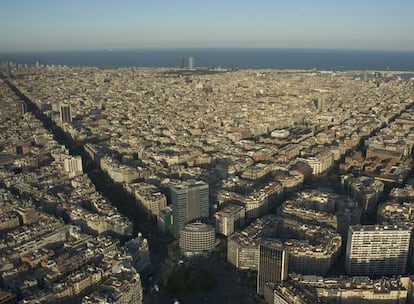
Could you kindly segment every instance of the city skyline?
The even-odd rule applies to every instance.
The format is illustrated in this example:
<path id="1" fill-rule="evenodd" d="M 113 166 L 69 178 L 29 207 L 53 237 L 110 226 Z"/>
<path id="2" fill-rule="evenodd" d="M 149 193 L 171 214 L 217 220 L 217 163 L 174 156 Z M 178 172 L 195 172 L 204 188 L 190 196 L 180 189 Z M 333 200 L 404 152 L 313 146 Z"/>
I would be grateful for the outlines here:
<path id="1" fill-rule="evenodd" d="M 410 29 L 414 27 L 414 21 L 409 17 L 414 8 L 414 3 L 410 1 L 366 1 L 362 3 L 355 1 L 335 3 L 323 0 L 309 2 L 301 0 L 289 4 L 263 0 L 255 3 L 244 1 L 227 1 L 223 3 L 215 0 L 204 3 L 182 0 L 173 2 L 161 1 L 155 3 L 147 1 L 98 1 L 94 0 L 83 2 L 77 0 L 69 2 L 44 0 L 44 1 L 18 1 L 4 3 L 0 15 L 1 25 L 0 30 L 1 52 L 56 50 L 155 48 L 199 47 L 203 48 L 220 47 L 321 48 L 340 49 L 414 50 L 414 40 L 410 35 Z"/>
<path id="2" fill-rule="evenodd" d="M 400 71 L 344 71 L 202 68 L 195 66 L 199 57 L 196 53 L 187 66 L 182 68 L 149 67 L 103 68 L 45 64 L 40 60 L 30 64 L 6 62 L 0 64 L 0 125 L 2 137 L 0 148 L 0 196 L 3 202 L 0 224 L 0 293 L 16 301 L 55 303 L 69 302 L 88 304 L 98 303 L 169 304 L 177 299 L 194 303 L 221 303 L 229 299 L 236 303 L 311 303 L 336 301 L 377 303 L 384 299 L 407 304 L 412 298 L 414 260 L 412 230 L 414 223 L 413 149 L 414 145 L 414 81 Z"/>
<path id="3" fill-rule="evenodd" d="M 402 0 L 328 1 L 214 0 L 207 1 L 89 0 L 14 0 L 1 5 L 0 19 L 0 302 L 109 304 L 232 303 L 414 303 L 414 41 L 412 37 L 414 1 Z"/>

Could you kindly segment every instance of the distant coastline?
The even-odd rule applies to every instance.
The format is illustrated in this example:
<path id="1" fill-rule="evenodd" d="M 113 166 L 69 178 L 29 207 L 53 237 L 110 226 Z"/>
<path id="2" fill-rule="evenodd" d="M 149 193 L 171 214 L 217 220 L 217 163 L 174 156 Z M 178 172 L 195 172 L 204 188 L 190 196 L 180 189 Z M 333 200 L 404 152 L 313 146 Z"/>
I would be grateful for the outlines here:
<path id="1" fill-rule="evenodd" d="M 0 62 L 9 61 L 24 64 L 33 64 L 37 61 L 43 65 L 57 65 L 107 67 L 179 67 L 180 57 L 183 57 L 184 65 L 188 65 L 188 59 L 191 55 L 195 60 L 195 67 L 215 67 L 249 69 L 310 69 L 343 71 L 358 70 L 383 71 L 409 71 L 414 72 L 414 51 L 392 51 L 313 49 L 287 49 L 265 48 L 213 48 L 149 49 L 130 49 L 120 50 L 116 49 L 71 51 L 47 51 L 4 53 L 0 52 Z"/>

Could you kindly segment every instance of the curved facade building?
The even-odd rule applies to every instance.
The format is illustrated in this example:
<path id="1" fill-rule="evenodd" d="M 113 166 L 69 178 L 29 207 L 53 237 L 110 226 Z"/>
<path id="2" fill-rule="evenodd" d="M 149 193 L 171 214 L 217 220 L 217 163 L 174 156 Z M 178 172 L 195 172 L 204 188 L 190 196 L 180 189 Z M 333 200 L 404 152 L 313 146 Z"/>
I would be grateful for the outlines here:
<path id="1" fill-rule="evenodd" d="M 180 234 L 180 239 L 179 244 L 182 251 L 186 256 L 190 256 L 202 254 L 206 254 L 212 251 L 215 245 L 215 231 L 214 227 L 204 223 L 196 222 L 185 225 Z"/>

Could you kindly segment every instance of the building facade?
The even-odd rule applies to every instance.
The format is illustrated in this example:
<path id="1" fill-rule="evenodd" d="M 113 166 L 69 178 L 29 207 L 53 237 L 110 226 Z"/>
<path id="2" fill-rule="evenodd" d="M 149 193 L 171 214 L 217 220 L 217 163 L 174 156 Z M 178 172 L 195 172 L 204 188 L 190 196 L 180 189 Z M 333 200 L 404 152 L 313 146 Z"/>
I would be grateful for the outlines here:
<path id="1" fill-rule="evenodd" d="M 213 227 L 207 224 L 199 222 L 196 222 L 185 225 L 180 234 L 180 239 L 179 244 L 183 254 L 187 256 L 191 256 L 203 254 L 207 254 L 212 251 L 215 245 L 215 231 Z"/>
<path id="2" fill-rule="evenodd" d="M 264 294 L 266 283 L 270 282 L 273 283 L 277 283 L 283 281 L 287 279 L 288 271 L 288 254 L 282 242 L 278 240 L 270 239 L 265 239 L 259 246 L 259 260 L 257 282 L 257 293 L 263 296 Z"/>
<path id="3" fill-rule="evenodd" d="M 64 171 L 70 176 L 68 177 L 73 177 L 84 174 L 83 173 L 82 158 L 81 156 L 69 156 L 64 159 Z"/>
<path id="4" fill-rule="evenodd" d="M 60 121 L 62 125 L 66 123 L 70 124 L 72 121 L 72 114 L 71 105 L 69 104 L 64 103 L 60 104 Z"/>
<path id="5" fill-rule="evenodd" d="M 149 217 L 153 217 L 158 215 L 160 211 L 166 207 L 167 203 L 166 196 L 160 192 L 160 190 L 155 186 L 151 184 L 143 183 L 136 183 L 134 189 L 134 196 L 138 204 L 145 210 Z"/>
<path id="6" fill-rule="evenodd" d="M 215 213 L 214 218 L 215 216 L 215 224 L 216 232 L 228 236 L 234 233 L 236 229 L 239 229 L 243 227 L 245 223 L 245 208 L 246 207 L 234 204 L 230 204 L 219 211 Z"/>
<path id="7" fill-rule="evenodd" d="M 197 219 L 208 219 L 209 215 L 209 185 L 201 181 L 196 181 L 198 182 L 184 183 L 171 188 L 171 197 L 174 221 L 173 226 L 174 228 L 173 233 L 176 238 L 178 238 L 183 227 L 186 224 Z"/>
<path id="8" fill-rule="evenodd" d="M 411 233 L 411 228 L 404 226 L 368 225 L 349 226 L 347 243 L 345 264 L 346 270 L 349 275 L 400 275 L 405 273 L 409 252 Z"/>
<path id="9" fill-rule="evenodd" d="M 160 210 L 157 217 L 157 225 L 159 230 L 165 234 L 169 233 L 167 232 L 172 232 L 173 224 L 173 211 L 171 207 L 170 206 L 166 206 L 166 207 Z"/>
<path id="10" fill-rule="evenodd" d="M 188 61 L 188 65 L 189 69 L 194 69 L 195 67 L 195 61 L 194 57 L 189 57 Z"/>

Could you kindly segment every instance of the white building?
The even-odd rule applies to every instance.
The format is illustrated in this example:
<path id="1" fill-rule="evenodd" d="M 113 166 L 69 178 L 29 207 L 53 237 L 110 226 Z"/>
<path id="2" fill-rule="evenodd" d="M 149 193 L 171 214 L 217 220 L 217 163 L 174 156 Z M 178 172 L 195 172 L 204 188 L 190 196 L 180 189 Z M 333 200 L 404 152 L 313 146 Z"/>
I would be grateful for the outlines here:
<path id="1" fill-rule="evenodd" d="M 185 225 L 183 229 L 181 230 L 179 244 L 182 251 L 186 256 L 190 256 L 208 253 L 212 251 L 215 245 L 215 231 L 213 227 L 207 224 L 199 222 L 196 222 Z"/>
<path id="2" fill-rule="evenodd" d="M 405 273 L 409 251 L 411 234 L 411 228 L 404 226 L 368 225 L 349 226 L 345 264 L 346 270 L 349 275 L 374 275 L 378 276 L 389 275 L 400 275 Z"/>
<path id="3" fill-rule="evenodd" d="M 81 156 L 67 156 L 64 160 L 64 171 L 70 176 L 68 177 L 73 177 L 78 176 L 83 174 L 83 171 L 82 160 Z"/>

